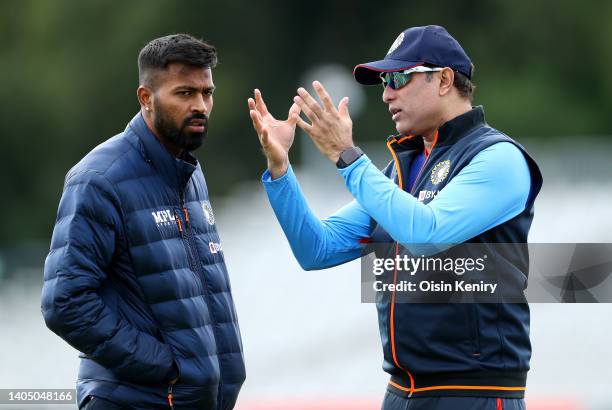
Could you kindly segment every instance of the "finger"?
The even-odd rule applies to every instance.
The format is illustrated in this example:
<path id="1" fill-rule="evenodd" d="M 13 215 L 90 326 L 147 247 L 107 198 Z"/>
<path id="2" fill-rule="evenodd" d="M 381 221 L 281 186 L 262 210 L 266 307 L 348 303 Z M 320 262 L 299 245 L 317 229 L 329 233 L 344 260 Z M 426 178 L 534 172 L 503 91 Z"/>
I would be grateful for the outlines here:
<path id="1" fill-rule="evenodd" d="M 338 111 L 340 115 L 344 117 L 346 116 L 350 117 L 350 115 L 348 109 L 349 97 L 344 97 L 339 103 L 338 107 Z"/>
<path id="2" fill-rule="evenodd" d="M 256 103 L 256 106 L 258 110 L 261 114 L 263 116 L 269 113 L 267 109 L 267 107 L 263 99 L 261 91 L 259 89 L 255 89 L 254 92 L 255 99 Z"/>
<path id="3" fill-rule="evenodd" d="M 294 102 L 301 110 L 311 122 L 317 121 L 318 117 L 305 102 L 300 96 L 295 96 L 294 98 Z"/>
<path id="4" fill-rule="evenodd" d="M 317 94 L 323 103 L 323 105 L 326 111 L 330 111 L 331 112 L 335 111 L 335 106 L 334 108 L 333 102 L 331 98 L 321 83 L 317 81 L 313 81 L 313 86 Z"/>
<path id="5" fill-rule="evenodd" d="M 288 114 L 287 122 L 291 124 L 291 125 L 295 125 L 296 123 L 296 118 L 299 117 L 301 110 L 300 106 L 298 104 L 294 103 L 290 108 Z"/>
<path id="6" fill-rule="evenodd" d="M 310 136 L 311 131 L 312 129 L 312 125 L 307 122 L 300 117 L 300 116 L 296 114 L 296 115 L 292 116 L 298 127 L 299 127 L 306 132 Z"/>
<path id="7" fill-rule="evenodd" d="M 263 148 L 267 148 L 268 147 L 269 139 L 268 129 L 267 128 L 263 128 L 260 138 L 260 142 Z"/>
<path id="8" fill-rule="evenodd" d="M 248 98 L 247 102 L 248 104 L 249 110 L 254 110 L 256 109 L 256 105 L 254 100 L 252 99 L 254 98 Z"/>
<path id="9" fill-rule="evenodd" d="M 263 123 L 260 114 L 255 110 L 250 110 L 249 113 L 253 123 L 254 128 L 259 137 L 259 135 L 261 135 L 263 127 Z"/>
<path id="10" fill-rule="evenodd" d="M 309 92 L 302 87 L 301 87 L 299 88 L 298 89 L 298 94 L 313 113 L 320 117 L 322 113 L 322 109 L 320 105 L 310 94 Z M 302 110 L 304 110 L 304 108 L 302 105 Z"/>
<path id="11" fill-rule="evenodd" d="M 254 125 L 257 132 L 260 132 L 263 125 L 263 122 L 261 116 L 258 111 L 254 110 L 250 110 L 249 113 Z"/>
<path id="12" fill-rule="evenodd" d="M 258 126 L 259 130 L 257 131 L 257 135 L 260 142 L 260 144 L 265 150 L 268 146 L 269 140 L 269 135 L 268 128 L 264 126 L 260 125 Z M 258 120 L 253 120 L 254 124 Z M 258 113 L 255 114 L 259 115 Z"/>

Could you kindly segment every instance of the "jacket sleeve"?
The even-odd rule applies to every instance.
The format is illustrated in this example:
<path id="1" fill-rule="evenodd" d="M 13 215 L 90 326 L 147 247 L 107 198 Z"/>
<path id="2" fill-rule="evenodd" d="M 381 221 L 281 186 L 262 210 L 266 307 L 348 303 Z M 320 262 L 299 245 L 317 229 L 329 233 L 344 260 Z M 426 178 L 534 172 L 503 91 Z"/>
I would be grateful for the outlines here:
<path id="1" fill-rule="evenodd" d="M 362 247 L 360 240 L 369 236 L 371 218 L 356 201 L 352 201 L 324 220 L 320 220 L 311 210 L 302 192 L 291 166 L 289 166 L 287 173 L 278 179 L 272 180 L 270 173 L 266 171 L 261 178 L 271 205 L 298 262 L 304 270 L 322 269 L 338 265 L 357 258 L 361 255 Z"/>
<path id="2" fill-rule="evenodd" d="M 148 334 L 138 330 L 108 308 L 98 292 L 107 278 L 122 225 L 119 200 L 112 186 L 102 175 L 91 171 L 69 176 L 66 181 L 51 242 L 51 248 L 45 262 L 44 275 L 45 279 L 42 292 L 42 311 L 47 327 L 75 348 L 110 370 L 123 380 L 137 382 L 162 382 L 168 374 L 172 373 L 173 355 L 170 347 Z"/>
<path id="3" fill-rule="evenodd" d="M 390 179 L 377 169 L 365 155 L 346 168 L 340 170 L 348 189 L 368 214 L 372 216 L 391 236 L 394 240 L 403 244 L 445 244 L 462 243 L 518 215 L 525 209 L 531 186 L 530 171 L 525 157 L 517 147 L 508 142 L 499 142 L 479 152 L 439 193 L 433 200 L 426 204 L 401 189 Z"/>

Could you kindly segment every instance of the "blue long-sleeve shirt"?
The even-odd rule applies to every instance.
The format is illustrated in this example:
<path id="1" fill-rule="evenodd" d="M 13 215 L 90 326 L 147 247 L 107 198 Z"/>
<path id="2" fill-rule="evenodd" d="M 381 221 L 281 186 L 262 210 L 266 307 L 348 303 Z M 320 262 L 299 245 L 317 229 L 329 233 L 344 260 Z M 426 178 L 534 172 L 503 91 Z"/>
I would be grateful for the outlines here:
<path id="1" fill-rule="evenodd" d="M 431 202 L 425 204 L 401 189 L 387 177 L 364 155 L 348 167 L 339 170 L 349 190 L 355 199 L 324 220 L 319 220 L 310 209 L 291 167 L 283 176 L 273 180 L 267 170 L 263 175 L 262 180 L 272 207 L 299 263 L 306 270 L 327 268 L 360 257 L 362 245 L 361 240 L 370 236 L 371 218 L 375 219 L 390 235 L 395 241 L 405 244 L 414 243 L 433 243 L 440 244 L 461 243 L 514 217 L 524 210 L 530 190 L 530 175 L 527 163 L 519 149 L 509 142 L 499 142 L 481 151 L 438 194 Z"/>

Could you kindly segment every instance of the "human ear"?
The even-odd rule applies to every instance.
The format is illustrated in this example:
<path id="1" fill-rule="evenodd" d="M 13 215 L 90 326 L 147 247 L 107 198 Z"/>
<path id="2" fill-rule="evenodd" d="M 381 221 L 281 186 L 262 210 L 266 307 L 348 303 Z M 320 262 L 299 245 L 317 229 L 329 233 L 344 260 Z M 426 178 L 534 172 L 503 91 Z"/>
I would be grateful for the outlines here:
<path id="1" fill-rule="evenodd" d="M 446 66 L 440 73 L 439 80 L 440 78 L 439 95 L 444 96 L 452 89 L 454 81 L 454 71 Z"/>
<path id="2" fill-rule="evenodd" d="M 147 111 L 151 111 L 153 103 L 153 92 L 147 87 L 142 85 L 137 88 L 137 96 L 140 104 L 142 108 L 143 108 Z"/>

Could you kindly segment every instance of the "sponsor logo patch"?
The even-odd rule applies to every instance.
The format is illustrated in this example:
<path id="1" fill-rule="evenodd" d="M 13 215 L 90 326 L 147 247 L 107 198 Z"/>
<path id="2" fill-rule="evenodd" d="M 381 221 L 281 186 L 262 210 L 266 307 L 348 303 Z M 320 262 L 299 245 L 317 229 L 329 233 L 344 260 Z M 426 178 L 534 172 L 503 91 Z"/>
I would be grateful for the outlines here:
<path id="1" fill-rule="evenodd" d="M 222 247 L 220 243 L 214 242 L 209 242 L 209 249 L 212 254 L 216 254 L 217 253 L 222 252 Z"/>
<path id="2" fill-rule="evenodd" d="M 175 237 L 179 233 L 176 221 L 175 216 L 170 209 L 165 209 L 163 210 L 151 212 L 152 218 L 157 228 L 163 239 L 167 239 Z"/>
<path id="3" fill-rule="evenodd" d="M 162 227 L 170 225 L 176 222 L 174 216 L 169 209 L 165 210 L 158 211 L 152 212 L 152 214 L 153 218 L 158 227 Z"/>
<path id="4" fill-rule="evenodd" d="M 422 190 L 421 192 L 420 190 L 418 197 L 418 201 L 423 202 L 426 200 L 435 198 L 439 192 L 438 190 Z"/>

